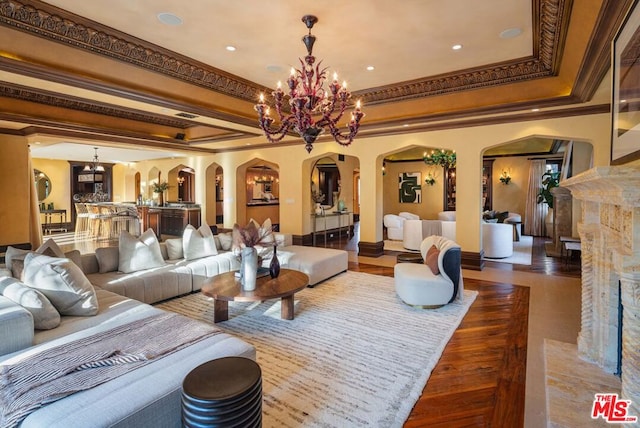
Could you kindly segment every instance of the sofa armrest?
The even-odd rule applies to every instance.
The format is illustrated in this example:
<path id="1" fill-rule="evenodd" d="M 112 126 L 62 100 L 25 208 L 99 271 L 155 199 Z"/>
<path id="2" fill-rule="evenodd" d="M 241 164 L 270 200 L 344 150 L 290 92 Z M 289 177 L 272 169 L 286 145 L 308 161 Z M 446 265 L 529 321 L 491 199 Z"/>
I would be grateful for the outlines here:
<path id="1" fill-rule="evenodd" d="M 3 296 L 0 296 L 0 355 L 8 354 L 32 346 L 34 335 L 34 322 L 31 313 L 16 303 Z"/>

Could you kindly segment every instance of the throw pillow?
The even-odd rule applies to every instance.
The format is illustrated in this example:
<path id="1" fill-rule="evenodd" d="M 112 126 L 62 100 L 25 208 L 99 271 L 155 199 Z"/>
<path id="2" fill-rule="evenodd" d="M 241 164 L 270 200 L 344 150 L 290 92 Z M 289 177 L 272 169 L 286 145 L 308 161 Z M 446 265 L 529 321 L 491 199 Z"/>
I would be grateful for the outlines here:
<path id="1" fill-rule="evenodd" d="M 118 270 L 122 272 L 127 273 L 164 266 L 165 262 L 161 252 L 160 245 L 156 236 L 152 229 L 148 229 L 137 238 L 126 231 L 122 231 L 119 238 L 119 265 Z"/>
<path id="2" fill-rule="evenodd" d="M 184 258 L 183 242 L 183 238 L 174 238 L 172 239 L 166 239 L 164 242 L 166 246 L 169 260 L 178 260 Z"/>
<path id="3" fill-rule="evenodd" d="M 5 255 L 5 267 L 13 273 L 13 264 L 14 260 L 20 258 L 24 260 L 25 255 L 31 252 L 30 250 L 25 250 L 19 249 L 8 245 Z"/>
<path id="4" fill-rule="evenodd" d="M 217 255 L 217 250 L 211 229 L 205 222 L 196 230 L 190 223 L 184 230 L 182 239 L 184 258 L 187 260 L 192 260 L 214 255 Z"/>
<path id="5" fill-rule="evenodd" d="M 501 212 L 496 214 L 497 222 L 500 223 L 504 223 L 509 214 L 508 210 L 504 212 Z"/>
<path id="6" fill-rule="evenodd" d="M 33 317 L 35 329 L 42 330 L 46 330 L 54 328 L 59 325 L 61 320 L 60 315 L 56 309 L 48 299 L 41 292 L 26 285 L 14 278 L 8 277 L 0 279 L 0 294 L 29 311 Z"/>
<path id="7" fill-rule="evenodd" d="M 222 250 L 226 251 L 230 251 L 232 247 L 233 242 L 233 238 L 232 233 L 219 233 L 217 236 L 220 243 L 221 249 Z"/>
<path id="8" fill-rule="evenodd" d="M 435 245 L 432 245 L 427 252 L 424 262 L 430 269 L 434 275 L 438 275 L 440 273 L 438 263 L 438 259 L 440 252 Z"/>
<path id="9" fill-rule="evenodd" d="M 64 258 L 65 254 L 53 239 L 49 239 L 41 245 L 35 252 L 46 255 L 52 257 L 57 257 Z"/>
<path id="10" fill-rule="evenodd" d="M 119 247 L 101 247 L 95 249 L 95 255 L 98 262 L 99 269 L 99 273 L 105 273 L 110 272 L 117 271 L 119 267 Z"/>
<path id="11" fill-rule="evenodd" d="M 25 256 L 24 283 L 30 287 L 38 290 L 48 298 L 61 315 L 82 316 L 90 316 L 98 313 L 98 302 L 95 290 L 80 268 L 70 260 L 65 258 L 56 258 L 32 253 Z"/>
<path id="12" fill-rule="evenodd" d="M 73 262 L 79 267 L 82 269 L 83 268 L 82 263 L 82 259 L 81 254 L 79 250 L 71 250 L 73 251 L 65 252 L 64 254 L 64 258 L 68 258 Z"/>

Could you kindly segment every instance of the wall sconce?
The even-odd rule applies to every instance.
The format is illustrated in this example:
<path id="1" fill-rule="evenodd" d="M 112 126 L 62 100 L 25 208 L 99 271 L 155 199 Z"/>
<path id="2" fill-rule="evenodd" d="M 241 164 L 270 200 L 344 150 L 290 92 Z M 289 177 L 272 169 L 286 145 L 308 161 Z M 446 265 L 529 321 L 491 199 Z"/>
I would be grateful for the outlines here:
<path id="1" fill-rule="evenodd" d="M 430 170 L 427 174 L 427 176 L 425 179 L 425 183 L 431 186 L 433 186 L 436 182 L 436 174 L 431 171 Z"/>
<path id="2" fill-rule="evenodd" d="M 177 179 L 178 185 L 181 186 L 182 186 L 185 180 L 185 177 L 181 176 L 178 176 Z"/>
<path id="3" fill-rule="evenodd" d="M 501 175 L 499 178 L 502 184 L 507 185 L 510 183 L 511 179 L 510 174 L 511 173 L 506 170 L 503 170 Z"/>

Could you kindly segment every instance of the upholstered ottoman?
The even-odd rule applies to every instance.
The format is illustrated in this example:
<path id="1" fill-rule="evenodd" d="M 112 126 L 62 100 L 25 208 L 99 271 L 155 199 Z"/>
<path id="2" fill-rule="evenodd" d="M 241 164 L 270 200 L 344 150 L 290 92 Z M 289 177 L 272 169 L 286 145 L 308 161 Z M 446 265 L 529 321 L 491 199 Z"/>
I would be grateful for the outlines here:
<path id="1" fill-rule="evenodd" d="M 293 245 L 292 245 L 278 250 L 279 256 L 284 256 L 289 253 L 289 258 L 280 266 L 303 272 L 309 276 L 309 286 L 311 287 L 322 281 L 347 270 L 348 268 L 348 253 L 343 250 Z"/>

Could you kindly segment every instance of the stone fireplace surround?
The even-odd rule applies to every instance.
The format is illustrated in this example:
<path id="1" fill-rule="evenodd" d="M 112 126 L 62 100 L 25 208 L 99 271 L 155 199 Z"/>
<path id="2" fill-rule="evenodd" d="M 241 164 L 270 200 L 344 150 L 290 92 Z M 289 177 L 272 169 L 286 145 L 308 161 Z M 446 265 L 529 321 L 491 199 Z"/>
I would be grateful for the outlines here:
<path id="1" fill-rule="evenodd" d="M 581 330 L 578 337 L 577 353 L 581 359 L 593 363 L 607 373 L 615 373 L 618 365 L 619 339 L 619 302 L 620 296 L 623 309 L 621 371 L 621 398 L 631 401 L 630 415 L 640 416 L 640 167 L 620 166 L 597 167 L 562 182 L 561 186 L 569 189 L 574 199 L 582 201 L 582 216 L 578 226 L 582 250 L 582 277 Z"/>

